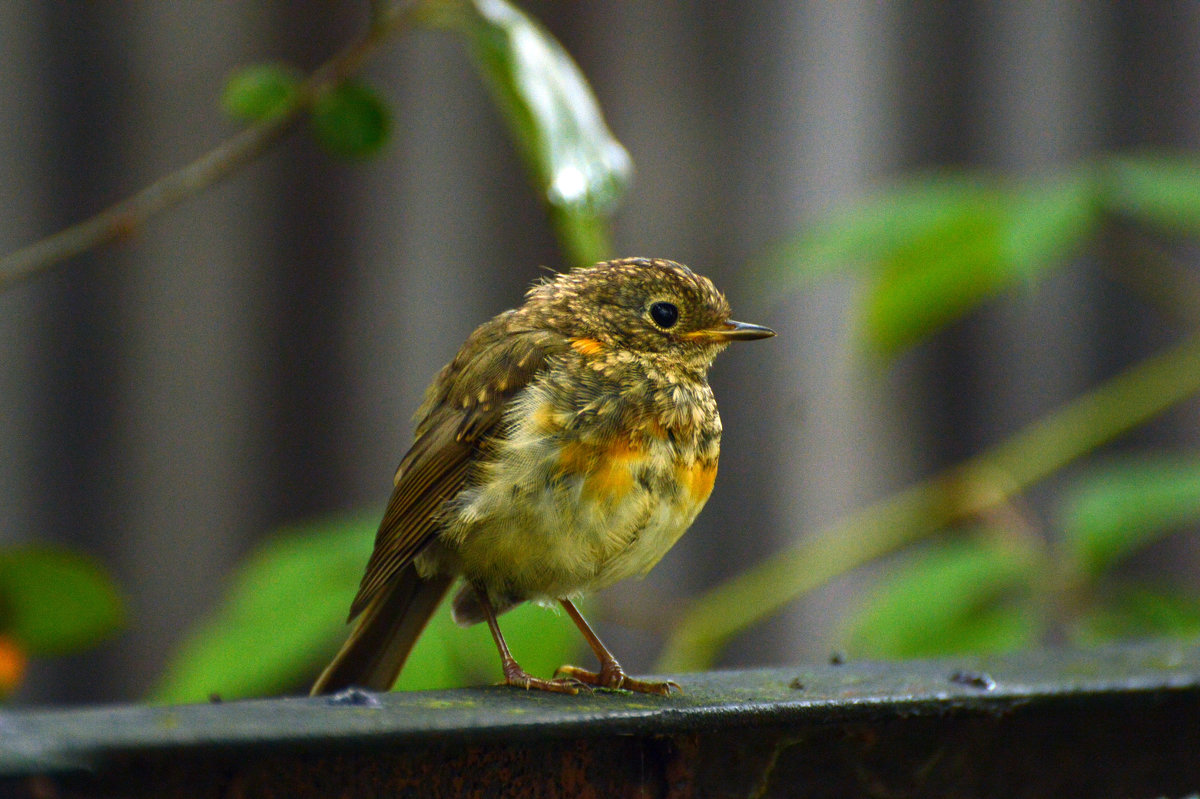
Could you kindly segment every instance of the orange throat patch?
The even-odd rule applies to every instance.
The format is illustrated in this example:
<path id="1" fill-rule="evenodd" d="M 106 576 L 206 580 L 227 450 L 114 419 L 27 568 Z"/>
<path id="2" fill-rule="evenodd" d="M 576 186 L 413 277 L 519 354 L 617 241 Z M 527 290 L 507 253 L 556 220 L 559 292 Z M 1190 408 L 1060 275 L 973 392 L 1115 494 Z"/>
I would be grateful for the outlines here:
<path id="1" fill-rule="evenodd" d="M 595 339 L 586 337 L 579 337 L 571 339 L 570 346 L 578 352 L 586 356 L 593 356 L 602 352 L 604 348 L 601 342 Z"/>

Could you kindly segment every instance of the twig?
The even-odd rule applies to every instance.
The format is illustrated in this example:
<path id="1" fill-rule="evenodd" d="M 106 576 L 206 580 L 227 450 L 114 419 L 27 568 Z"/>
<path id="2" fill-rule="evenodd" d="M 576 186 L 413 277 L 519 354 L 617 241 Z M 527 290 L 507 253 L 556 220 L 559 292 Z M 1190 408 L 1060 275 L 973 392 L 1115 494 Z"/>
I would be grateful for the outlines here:
<path id="1" fill-rule="evenodd" d="M 319 67 L 304 81 L 291 105 L 267 119 L 252 124 L 194 161 L 166 175 L 129 197 L 83 221 L 0 258 L 0 292 L 90 249 L 134 234 L 152 217 L 194 195 L 258 157 L 285 134 L 317 97 L 359 70 L 364 60 L 390 36 L 413 22 L 420 10 L 418 5 L 405 4 L 373 16 L 371 28 L 357 41 Z"/>

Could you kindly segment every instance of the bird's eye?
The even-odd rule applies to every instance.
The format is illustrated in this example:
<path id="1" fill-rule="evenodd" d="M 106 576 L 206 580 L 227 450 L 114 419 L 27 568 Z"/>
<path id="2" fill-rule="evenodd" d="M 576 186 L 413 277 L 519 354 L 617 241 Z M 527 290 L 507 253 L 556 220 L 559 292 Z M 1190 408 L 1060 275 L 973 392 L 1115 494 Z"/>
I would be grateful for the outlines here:
<path id="1" fill-rule="evenodd" d="M 660 301 L 652 304 L 649 309 L 649 313 L 656 324 L 664 329 L 673 327 L 678 320 L 679 314 L 678 308 L 672 303 Z"/>

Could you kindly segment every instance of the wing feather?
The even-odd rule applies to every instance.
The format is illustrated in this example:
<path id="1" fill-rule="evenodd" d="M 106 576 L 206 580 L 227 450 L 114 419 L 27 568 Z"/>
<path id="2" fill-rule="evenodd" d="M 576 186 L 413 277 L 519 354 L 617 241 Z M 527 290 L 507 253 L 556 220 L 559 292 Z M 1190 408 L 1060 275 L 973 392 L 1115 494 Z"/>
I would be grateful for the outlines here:
<path id="1" fill-rule="evenodd" d="M 415 441 L 397 468 L 394 489 L 377 533 L 373 551 L 349 614 L 352 621 L 383 591 L 393 577 L 423 549 L 440 529 L 439 511 L 445 501 L 456 495 L 468 480 L 473 462 L 492 436 L 504 434 L 499 425 L 508 402 L 527 385 L 551 355 L 566 348 L 567 340 L 549 331 L 515 327 L 509 311 L 480 327 L 466 342 L 456 358 L 436 377 L 419 412 Z"/>

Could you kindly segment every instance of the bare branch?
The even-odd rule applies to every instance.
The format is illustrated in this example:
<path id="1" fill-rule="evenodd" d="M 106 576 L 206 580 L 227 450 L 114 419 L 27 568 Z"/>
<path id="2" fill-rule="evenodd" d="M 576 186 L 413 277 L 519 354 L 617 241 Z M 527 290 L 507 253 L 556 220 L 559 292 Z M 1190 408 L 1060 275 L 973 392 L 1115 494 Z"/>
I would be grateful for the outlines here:
<path id="1" fill-rule="evenodd" d="M 152 183 L 136 193 L 83 221 L 0 258 L 0 292 L 90 249 L 132 235 L 152 217 L 194 195 L 258 157 L 287 133 L 320 93 L 328 90 L 359 70 L 364 60 L 389 36 L 414 22 L 417 6 L 407 5 L 404 12 L 394 11 L 376 16 L 370 29 L 363 37 L 318 68 L 306 79 L 292 104 L 272 117 L 249 126 L 192 162 Z"/>

